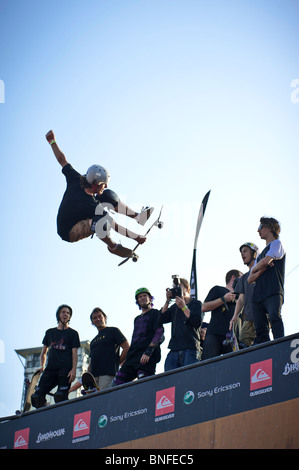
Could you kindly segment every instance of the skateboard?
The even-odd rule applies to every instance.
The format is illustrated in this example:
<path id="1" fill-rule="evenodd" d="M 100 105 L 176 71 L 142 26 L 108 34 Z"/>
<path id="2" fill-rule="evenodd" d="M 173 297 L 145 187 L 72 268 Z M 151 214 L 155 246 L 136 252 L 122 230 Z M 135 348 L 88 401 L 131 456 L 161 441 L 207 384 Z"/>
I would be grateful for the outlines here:
<path id="1" fill-rule="evenodd" d="M 82 376 L 82 385 L 84 388 L 85 389 L 81 391 L 82 395 L 86 395 L 100 390 L 95 381 L 94 377 L 91 373 L 87 372 L 84 372 Z"/>
<path id="2" fill-rule="evenodd" d="M 226 339 L 223 341 L 223 345 L 230 345 L 232 349 L 232 351 L 238 351 L 239 349 L 238 341 L 235 334 L 234 329 L 233 327 L 226 335 Z"/>
<path id="3" fill-rule="evenodd" d="M 39 380 L 42 371 L 39 370 L 34 373 L 31 379 L 31 381 L 27 378 L 25 378 L 24 385 L 25 383 L 26 400 L 25 398 L 24 406 L 22 411 L 16 411 L 16 414 L 21 414 L 30 410 L 32 405 L 31 404 L 31 397 L 35 390 L 35 388 Z"/>
<path id="4" fill-rule="evenodd" d="M 161 215 L 163 207 L 163 205 L 162 205 L 158 218 L 154 221 L 147 231 L 144 236 L 147 236 L 154 226 L 156 226 L 160 229 L 163 228 L 164 223 L 160 220 Z M 137 248 L 139 247 L 140 243 L 138 243 L 134 248 L 130 256 L 126 258 L 117 265 L 120 266 L 124 264 L 130 259 L 132 259 L 133 262 L 137 262 L 139 258 L 139 256 L 135 253 Z"/>

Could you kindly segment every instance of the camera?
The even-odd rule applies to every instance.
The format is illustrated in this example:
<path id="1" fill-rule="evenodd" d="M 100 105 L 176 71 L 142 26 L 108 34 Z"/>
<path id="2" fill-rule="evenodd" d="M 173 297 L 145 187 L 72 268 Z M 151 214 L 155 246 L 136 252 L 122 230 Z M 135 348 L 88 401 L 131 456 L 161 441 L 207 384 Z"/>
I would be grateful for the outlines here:
<path id="1" fill-rule="evenodd" d="M 182 295 L 182 290 L 180 284 L 180 279 L 178 275 L 172 275 L 173 283 L 173 288 L 168 289 L 171 293 L 171 299 L 175 299 L 177 297 L 175 296 L 181 297 Z"/>
<path id="2" fill-rule="evenodd" d="M 233 294 L 237 295 L 236 296 L 235 300 L 237 300 L 239 297 L 239 293 L 234 292 L 236 286 L 240 278 L 235 278 L 232 285 L 233 289 Z"/>

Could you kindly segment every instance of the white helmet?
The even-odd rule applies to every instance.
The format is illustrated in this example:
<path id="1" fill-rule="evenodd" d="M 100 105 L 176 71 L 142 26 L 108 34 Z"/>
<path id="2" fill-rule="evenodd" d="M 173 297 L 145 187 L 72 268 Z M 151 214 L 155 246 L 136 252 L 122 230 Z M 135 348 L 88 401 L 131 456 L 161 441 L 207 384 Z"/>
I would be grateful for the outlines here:
<path id="1" fill-rule="evenodd" d="M 95 164 L 88 168 L 87 172 L 85 176 L 88 183 L 91 184 L 108 183 L 110 176 L 109 172 L 104 167 Z"/>
<path id="2" fill-rule="evenodd" d="M 242 248 L 246 246 L 250 248 L 252 250 L 257 253 L 257 257 L 258 256 L 260 252 L 259 253 L 259 248 L 253 243 L 250 242 L 246 242 L 244 243 L 240 246 L 239 250 L 241 253 Z"/>

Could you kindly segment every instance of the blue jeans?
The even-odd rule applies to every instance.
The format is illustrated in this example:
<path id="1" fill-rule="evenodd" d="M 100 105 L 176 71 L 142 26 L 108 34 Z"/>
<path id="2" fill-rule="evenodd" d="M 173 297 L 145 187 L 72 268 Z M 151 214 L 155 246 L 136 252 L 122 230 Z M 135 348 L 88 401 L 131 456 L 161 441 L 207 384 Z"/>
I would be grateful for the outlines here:
<path id="1" fill-rule="evenodd" d="M 167 371 L 199 362 L 200 360 L 200 353 L 198 350 L 194 349 L 183 349 L 185 350 L 174 351 L 170 351 L 167 356 L 165 361 L 164 370 Z"/>

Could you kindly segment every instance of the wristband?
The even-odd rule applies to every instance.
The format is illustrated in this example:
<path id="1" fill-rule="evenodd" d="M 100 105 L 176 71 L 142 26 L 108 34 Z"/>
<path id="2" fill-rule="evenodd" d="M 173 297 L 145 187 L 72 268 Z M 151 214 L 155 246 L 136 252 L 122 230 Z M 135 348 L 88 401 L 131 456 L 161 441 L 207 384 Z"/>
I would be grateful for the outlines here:
<path id="1" fill-rule="evenodd" d="M 184 311 L 188 308 L 186 304 L 182 309 L 182 311 Z"/>
<path id="2" fill-rule="evenodd" d="M 153 353 L 155 349 L 155 346 L 149 346 L 143 354 L 147 355 L 147 356 L 151 357 L 151 356 Z"/>
<path id="3" fill-rule="evenodd" d="M 54 140 L 49 141 L 49 143 L 51 146 L 55 143 L 57 142 L 53 139 Z"/>

